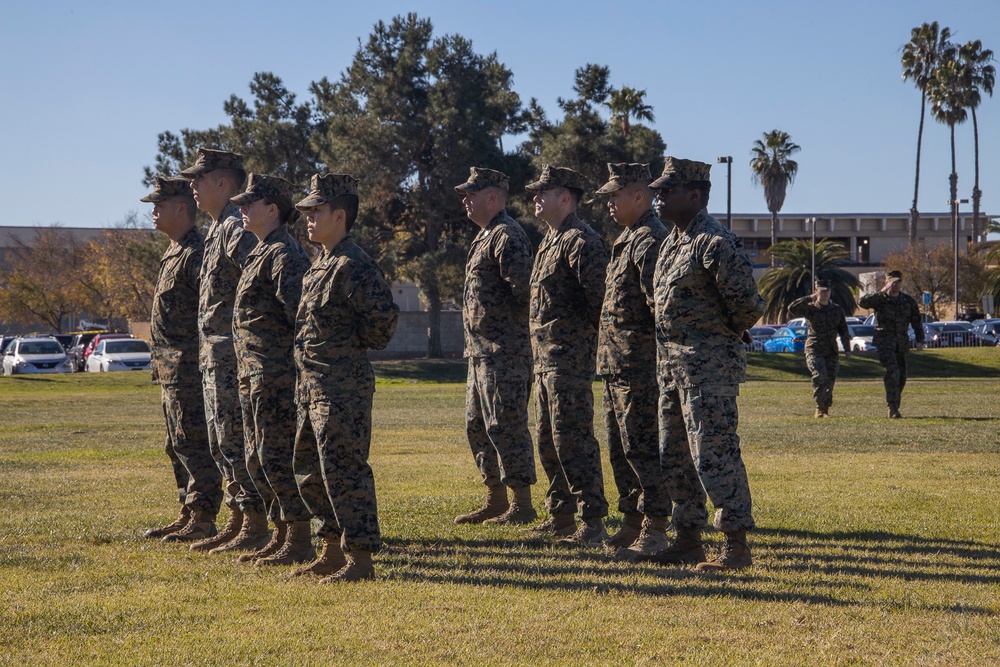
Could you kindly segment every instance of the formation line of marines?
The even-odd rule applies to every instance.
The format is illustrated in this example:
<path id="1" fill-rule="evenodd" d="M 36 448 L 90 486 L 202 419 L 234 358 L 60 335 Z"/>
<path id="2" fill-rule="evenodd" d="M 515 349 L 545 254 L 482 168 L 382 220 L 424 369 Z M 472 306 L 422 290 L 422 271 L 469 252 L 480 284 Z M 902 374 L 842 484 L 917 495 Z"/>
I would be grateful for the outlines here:
<path id="1" fill-rule="evenodd" d="M 462 304 L 467 364 L 466 421 L 468 441 L 486 491 L 484 505 L 455 519 L 455 523 L 524 525 L 533 534 L 551 535 L 570 546 L 609 548 L 616 559 L 693 565 L 698 572 L 737 571 L 753 563 L 745 532 L 754 528 L 751 494 L 739 444 L 737 397 L 747 374 L 743 335 L 765 310 L 740 239 L 708 214 L 710 164 L 667 156 L 663 173 L 654 180 L 646 163 L 608 164 L 609 180 L 596 191 L 621 229 L 609 255 L 602 238 L 575 213 L 587 188 L 579 171 L 549 164 L 527 189 L 547 230 L 533 259 L 524 229 L 505 211 L 510 179 L 500 171 L 472 166 L 468 180 L 456 186 L 469 219 L 479 227 L 468 254 Z M 244 172 L 240 155 L 202 147 L 195 164 L 175 178 L 158 177 L 151 195 L 154 225 L 173 240 L 161 262 L 152 315 L 153 381 L 161 386 L 168 452 L 182 508 L 176 521 L 145 534 L 212 554 L 232 552 L 258 566 L 298 564 L 295 575 L 320 574 L 324 583 L 373 578 L 372 557 L 381 547 L 375 488 L 369 457 L 374 375 L 366 353 L 389 344 L 399 312 L 380 267 L 351 239 L 358 206 L 357 179 L 345 174 L 315 174 L 307 197 L 293 204 L 295 185 L 277 177 Z M 593 378 L 602 375 L 605 425 L 623 526 L 609 537 L 600 450 L 593 426 Z M 530 491 L 537 480 L 526 409 L 533 388 L 538 455 L 547 479 L 544 521 L 538 522 Z M 313 265 L 287 227 L 304 213 L 310 240 L 324 248 Z M 701 534 L 708 520 L 706 499 L 715 507 L 714 526 L 725 535 L 717 556 L 708 559 Z M 829 406 L 833 387 L 812 364 L 817 402 Z M 213 218 L 205 238 L 195 225 L 196 206 Z M 214 523 L 222 502 L 230 508 L 229 521 L 220 531 Z M 324 547 L 318 556 L 311 541 L 313 519 Z M 671 520 L 677 536 L 666 536 Z"/>

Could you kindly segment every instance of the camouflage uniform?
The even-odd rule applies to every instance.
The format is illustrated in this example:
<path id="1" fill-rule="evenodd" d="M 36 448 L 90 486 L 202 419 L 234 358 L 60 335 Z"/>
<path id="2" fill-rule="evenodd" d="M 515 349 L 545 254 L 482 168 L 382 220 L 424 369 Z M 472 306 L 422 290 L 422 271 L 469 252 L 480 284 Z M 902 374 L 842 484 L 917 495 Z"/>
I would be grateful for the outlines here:
<path id="1" fill-rule="evenodd" d="M 805 347 L 807 366 L 811 374 L 814 400 L 818 406 L 831 406 L 833 391 L 839 367 L 839 353 L 836 343 L 839 334 L 845 352 L 850 350 L 850 337 L 843 309 L 832 301 L 823 306 L 810 294 L 794 301 L 789 305 L 788 310 L 793 317 L 805 317 L 809 323 L 808 335 Z"/>
<path id="2" fill-rule="evenodd" d="M 752 268 L 739 238 L 702 210 L 691 220 L 684 231 L 674 228 L 661 246 L 654 277 L 658 377 L 660 384 L 660 441 L 662 469 L 674 502 L 673 519 L 676 527 L 699 528 L 706 522 L 705 492 L 716 509 L 714 526 L 721 531 L 732 532 L 753 528 L 750 490 L 739 446 L 737 401 L 738 385 L 746 380 L 746 362 L 741 336 L 763 313 L 764 305 L 752 275 Z"/>
<path id="3" fill-rule="evenodd" d="M 371 438 L 371 415 L 375 378 L 366 350 L 385 348 L 395 331 L 399 310 L 380 268 L 348 235 L 330 251 L 323 254 L 304 276 L 302 297 L 296 317 L 295 354 L 298 376 L 295 399 L 298 405 L 294 461 L 295 476 L 302 499 L 320 524 L 317 534 L 323 538 L 342 535 L 343 550 L 377 552 L 381 546 L 374 478 L 368 462 Z"/>
<path id="4" fill-rule="evenodd" d="M 237 377 L 236 359 L 233 343 L 233 302 L 238 281 L 248 254 L 258 240 L 244 229 L 238 207 L 228 202 L 209 229 L 205 239 L 204 259 L 201 269 L 198 320 L 200 343 L 199 367 L 201 371 L 209 445 L 223 478 L 225 504 L 231 508 L 238 506 L 237 497 L 245 498 L 240 509 L 260 511 L 263 506 L 245 467 L 243 425 Z M 180 173 L 190 180 L 200 174 L 219 169 L 243 170 L 241 155 L 199 147 L 196 163 Z"/>
<path id="5" fill-rule="evenodd" d="M 659 248 L 668 231 L 650 209 L 630 227 L 623 229 L 614 243 L 608 268 L 598 341 L 597 371 L 603 378 L 603 404 L 610 460 L 619 494 L 618 510 L 625 514 L 641 513 L 651 516 L 669 516 L 672 503 L 664 485 L 660 467 L 657 427 L 656 345 L 653 312 L 654 307 L 653 278 Z"/>
<path id="6" fill-rule="evenodd" d="M 475 236 L 467 259 L 463 314 L 465 354 L 469 359 L 466 399 L 466 424 L 468 440 L 485 486 L 532 486 L 537 480 L 527 416 L 527 404 L 531 381 L 531 352 L 528 328 L 528 316 L 532 260 L 529 242 L 521 226 L 502 210 Z"/>
<path id="7" fill-rule="evenodd" d="M 897 297 L 891 297 L 881 291 L 870 294 L 863 295 L 859 301 L 860 307 L 874 310 L 877 320 L 873 343 L 877 350 L 879 361 L 885 367 L 884 384 L 887 405 L 891 408 L 898 409 L 907 377 L 907 364 L 910 345 L 908 328 L 912 326 L 916 342 L 924 343 L 924 334 L 921 315 L 916 301 L 910 295 L 900 292 Z"/>
<path id="8" fill-rule="evenodd" d="M 295 371 L 293 360 L 293 340 L 296 314 L 299 304 L 303 276 L 310 264 L 305 252 L 284 225 L 280 225 L 255 247 L 248 257 L 237 288 L 234 315 L 234 341 L 238 363 L 239 385 L 246 439 L 246 467 L 257 491 L 261 496 L 270 521 L 309 521 L 310 515 L 299 495 L 292 467 L 296 415 L 294 403 Z M 241 506 L 245 499 L 241 494 Z"/>
<path id="9" fill-rule="evenodd" d="M 572 513 L 578 506 L 581 520 L 601 519 L 607 515 L 599 447 L 593 428 L 593 383 L 595 371 L 597 335 L 599 327 L 608 255 L 600 236 L 571 212 L 557 229 L 549 229 L 538 250 L 532 271 L 529 325 L 534 359 L 536 435 L 541 463 L 550 483 L 545 500 L 549 514 Z"/>
<path id="10" fill-rule="evenodd" d="M 221 476 L 212 456 L 207 437 L 203 398 L 198 367 L 198 335 L 197 330 L 199 279 L 205 240 L 197 227 L 193 227 L 177 241 L 172 241 L 162 257 L 153 299 L 150 328 L 152 342 L 150 367 L 152 382 L 161 386 L 161 400 L 166 426 L 166 452 L 171 462 L 180 502 L 193 509 L 204 510 L 213 515 L 217 513 L 222 499 Z M 157 178 L 156 191 L 142 200 L 151 202 L 168 199 L 170 190 L 159 182 L 168 180 Z M 182 187 L 190 198 L 190 189 L 186 180 L 170 179 L 178 192 Z"/>

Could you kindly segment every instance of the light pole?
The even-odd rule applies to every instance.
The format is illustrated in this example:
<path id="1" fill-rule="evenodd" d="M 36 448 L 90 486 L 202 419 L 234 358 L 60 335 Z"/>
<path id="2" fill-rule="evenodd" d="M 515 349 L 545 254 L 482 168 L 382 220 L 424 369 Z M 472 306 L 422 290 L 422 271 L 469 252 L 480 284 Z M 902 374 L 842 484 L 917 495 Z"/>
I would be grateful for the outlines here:
<path id="1" fill-rule="evenodd" d="M 727 229 L 732 232 L 731 196 L 731 179 L 732 163 L 733 159 L 732 156 L 717 157 L 717 162 L 727 164 Z"/>
<path id="2" fill-rule="evenodd" d="M 815 284 L 817 279 L 816 272 L 816 231 L 817 217 L 805 218 L 806 223 L 810 224 L 811 232 L 811 276 L 813 284 L 812 286 L 815 291 Z"/>
<path id="3" fill-rule="evenodd" d="M 958 205 L 964 203 L 968 203 L 969 199 L 955 199 L 948 202 L 951 207 L 951 211 L 953 226 L 954 271 L 954 288 L 953 292 L 954 302 L 954 320 L 959 321 L 959 301 L 958 297 L 959 291 L 959 243 L 958 220 Z"/>

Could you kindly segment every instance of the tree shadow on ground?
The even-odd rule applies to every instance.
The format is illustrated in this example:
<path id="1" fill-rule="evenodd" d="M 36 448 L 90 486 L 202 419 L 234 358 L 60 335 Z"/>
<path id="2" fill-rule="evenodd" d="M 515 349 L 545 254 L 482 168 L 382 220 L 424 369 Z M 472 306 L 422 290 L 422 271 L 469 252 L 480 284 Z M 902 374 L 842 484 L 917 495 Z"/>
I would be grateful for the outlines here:
<path id="1" fill-rule="evenodd" d="M 372 364 L 378 380 L 441 383 L 465 383 L 466 379 L 468 364 L 464 359 L 410 359 L 408 360 L 398 360 L 376 361 Z"/>

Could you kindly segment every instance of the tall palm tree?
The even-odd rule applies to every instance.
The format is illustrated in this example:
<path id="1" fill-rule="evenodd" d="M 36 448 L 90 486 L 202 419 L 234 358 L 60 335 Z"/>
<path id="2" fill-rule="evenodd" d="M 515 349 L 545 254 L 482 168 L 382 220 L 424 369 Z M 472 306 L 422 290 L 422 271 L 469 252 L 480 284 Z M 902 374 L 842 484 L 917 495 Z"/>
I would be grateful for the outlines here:
<path id="1" fill-rule="evenodd" d="M 759 139 L 754 142 L 751 150 L 752 158 L 750 162 L 753 181 L 763 186 L 767 207 L 771 214 L 771 247 L 777 245 L 777 216 L 784 203 L 787 189 L 792 183 L 797 173 L 798 165 L 790 156 L 799 151 L 800 147 L 791 141 L 788 133 L 776 129 L 763 134 L 763 140 Z M 772 254 L 772 266 L 776 265 L 777 258 Z"/>
<path id="2" fill-rule="evenodd" d="M 916 228 L 919 215 L 917 205 L 919 186 L 922 134 L 924 126 L 926 102 L 934 72 L 943 55 L 951 45 L 949 41 L 951 35 L 949 27 L 940 28 L 936 21 L 932 23 L 925 23 L 911 31 L 911 40 L 903 46 L 901 60 L 903 71 L 902 77 L 904 81 L 911 80 L 921 92 L 921 109 L 917 148 L 915 184 L 913 202 L 911 207 L 908 232 L 911 243 L 916 240 Z"/>
<path id="3" fill-rule="evenodd" d="M 611 122 L 620 124 L 624 137 L 628 137 L 630 133 L 630 118 L 652 122 L 655 120 L 652 106 L 644 103 L 646 90 L 637 90 L 627 86 L 623 86 L 619 89 L 610 89 L 606 105 L 612 113 Z"/>
<path id="4" fill-rule="evenodd" d="M 932 104 L 932 116 L 939 122 L 948 125 L 950 132 L 951 162 L 952 171 L 949 177 L 952 220 L 953 226 L 957 226 L 957 179 L 955 141 L 955 126 L 964 122 L 968 117 L 969 90 L 967 69 L 960 58 L 956 48 L 952 47 L 946 50 L 934 72 L 929 89 L 928 96 Z"/>
<path id="5" fill-rule="evenodd" d="M 992 96 L 996 75 L 996 68 L 991 64 L 994 59 L 993 51 L 988 49 L 984 50 L 980 39 L 968 42 L 959 48 L 958 57 L 964 66 L 967 79 L 966 83 L 968 96 L 967 103 L 972 116 L 974 135 L 975 161 L 975 179 L 973 191 L 973 242 L 980 242 L 980 208 L 981 192 L 979 188 L 979 158 L 978 127 L 976 110 L 981 102 L 981 91 Z"/>
<path id="6" fill-rule="evenodd" d="M 781 260 L 782 264 L 767 269 L 757 284 L 766 305 L 764 322 L 783 322 L 787 320 L 789 302 L 813 292 L 815 280 L 812 275 L 812 246 L 809 240 L 791 239 L 772 246 L 772 256 Z M 858 280 L 854 275 L 839 266 L 851 257 L 848 248 L 837 242 L 824 239 L 816 243 L 816 279 L 828 279 L 831 284 L 831 299 L 843 308 L 846 314 L 853 314 L 857 306 L 854 292 L 858 287 Z"/>

